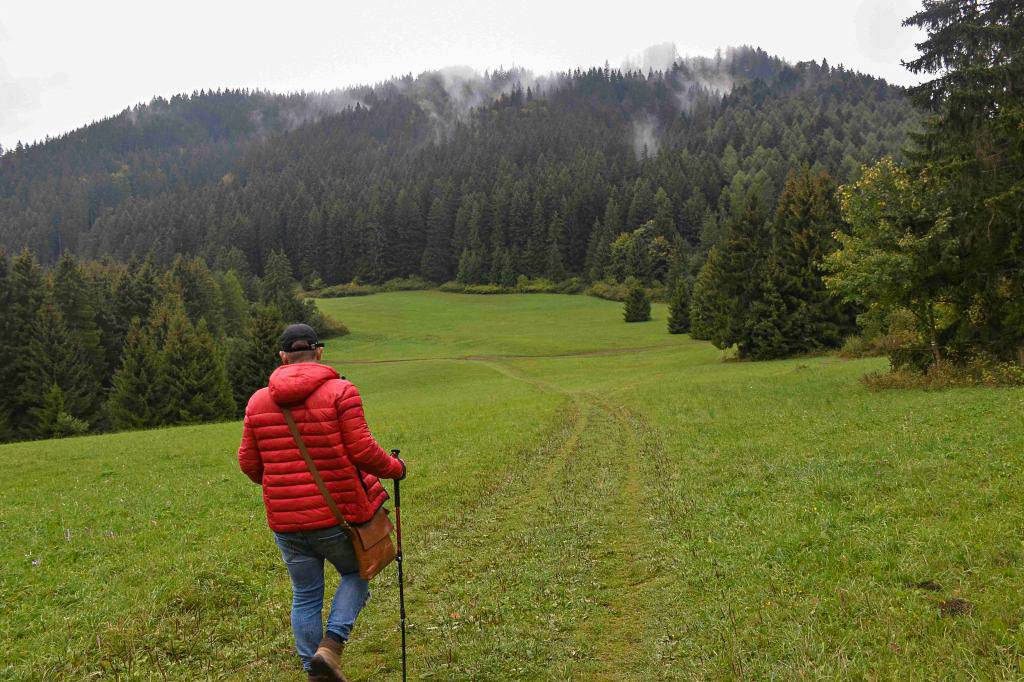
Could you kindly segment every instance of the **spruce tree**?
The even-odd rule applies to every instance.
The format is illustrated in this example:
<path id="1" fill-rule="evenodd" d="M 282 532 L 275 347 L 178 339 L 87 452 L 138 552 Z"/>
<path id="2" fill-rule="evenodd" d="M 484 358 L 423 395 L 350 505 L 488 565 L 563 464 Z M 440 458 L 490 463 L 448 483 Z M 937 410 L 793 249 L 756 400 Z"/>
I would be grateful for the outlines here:
<path id="1" fill-rule="evenodd" d="M 757 297 L 752 303 L 737 339 L 738 350 L 740 357 L 756 360 L 766 360 L 784 357 L 794 353 L 796 347 L 807 343 L 807 340 L 795 336 L 794 322 L 776 285 L 780 279 L 777 262 L 772 261 L 763 268 Z"/>
<path id="2" fill-rule="evenodd" d="M 421 258 L 420 271 L 425 279 L 435 282 L 445 282 L 451 277 L 451 266 L 449 262 L 449 256 L 451 236 L 450 216 L 447 202 L 444 197 L 439 197 L 434 200 L 428 213 L 427 224 L 427 242 Z"/>
<path id="3" fill-rule="evenodd" d="M 146 320 L 150 315 L 152 307 L 164 294 L 159 282 L 159 274 L 151 254 L 140 263 L 130 264 L 126 269 L 119 273 L 113 288 L 113 295 L 116 315 L 123 323 L 124 334 L 133 319 Z"/>
<path id="4" fill-rule="evenodd" d="M 741 355 L 758 359 L 782 357 L 839 345 L 852 327 L 852 317 L 833 293 L 827 290 L 821 275 L 826 257 L 837 249 L 838 245 L 832 235 L 842 226 L 835 185 L 825 172 L 814 174 L 805 166 L 801 171 L 792 173 L 788 178 L 771 225 L 770 249 L 756 296 L 752 299 L 749 317 L 737 339 Z"/>
<path id="5" fill-rule="evenodd" d="M 231 382 L 232 392 L 239 414 L 243 412 L 250 397 L 259 389 L 267 385 L 270 375 L 278 365 L 278 341 L 284 325 L 279 313 L 275 307 L 258 307 L 253 313 L 244 338 L 235 340 L 227 360 L 228 374 Z"/>
<path id="6" fill-rule="evenodd" d="M 198 324 L 200 320 L 206 320 L 208 326 L 215 335 L 222 335 L 224 327 L 222 300 L 217 280 L 209 269 L 204 259 L 200 257 L 189 258 L 179 255 L 174 261 L 167 275 L 169 287 L 174 289 L 180 294 L 187 313 L 193 325 Z"/>
<path id="7" fill-rule="evenodd" d="M 85 434 L 89 429 L 88 423 L 69 414 L 66 409 L 63 390 L 55 382 L 45 393 L 38 407 L 34 408 L 31 413 L 31 417 L 35 420 L 34 433 L 41 438 L 58 438 Z"/>
<path id="8" fill-rule="evenodd" d="M 708 256 L 695 279 L 690 298 L 690 334 L 693 339 L 704 340 L 711 340 L 717 329 L 724 325 L 720 318 L 728 313 L 728 302 L 719 292 L 717 288 L 720 277 L 718 263 L 718 248 L 714 246 L 709 251 Z"/>
<path id="9" fill-rule="evenodd" d="M 644 178 L 638 178 L 634 183 L 632 196 L 626 218 L 625 230 L 633 230 L 655 217 L 655 195 L 648 180 Z"/>
<path id="10" fill-rule="evenodd" d="M 664 188 L 659 187 L 654 198 L 655 210 L 653 220 L 653 237 L 662 237 L 670 243 L 678 236 L 678 232 L 676 228 L 673 204 Z"/>
<path id="11" fill-rule="evenodd" d="M 102 342 L 101 330 L 97 321 L 97 316 L 101 301 L 95 286 L 87 281 L 77 260 L 69 253 L 65 253 L 58 262 L 52 274 L 52 299 L 59 311 L 73 343 L 80 351 L 75 361 L 87 366 L 87 371 L 100 385 L 112 370 L 107 363 L 107 354 Z M 74 415 L 91 423 L 97 422 L 102 402 L 94 398 L 85 406 L 86 412 Z"/>
<path id="12" fill-rule="evenodd" d="M 481 282 L 483 278 L 484 266 L 480 251 L 468 249 L 464 249 L 459 260 L 459 265 L 456 279 L 461 283 L 468 284 L 476 284 Z"/>
<path id="13" fill-rule="evenodd" d="M 567 274 L 564 262 L 563 252 L 565 241 L 565 221 L 560 213 L 556 211 L 549 226 L 548 245 L 545 267 L 545 277 L 554 282 L 560 282 L 566 279 Z"/>
<path id="14" fill-rule="evenodd" d="M 388 249 L 387 258 L 390 271 L 398 275 L 407 276 L 418 272 L 428 233 L 422 214 L 420 193 L 419 189 L 403 188 L 398 193 L 395 204 L 394 220 L 395 224 L 395 236 Z"/>
<path id="15" fill-rule="evenodd" d="M 96 402 L 102 396 L 100 384 L 90 365 L 82 361 L 84 351 L 78 338 L 70 333 L 58 308 L 49 294 L 38 312 L 22 350 L 17 356 L 15 366 L 22 380 L 15 395 L 14 412 L 24 418 L 17 423 L 17 435 L 27 438 L 42 437 L 51 435 L 41 431 L 36 416 L 45 402 L 50 387 L 56 383 L 62 393 L 62 409 L 74 418 L 86 421 L 96 414 Z"/>
<path id="16" fill-rule="evenodd" d="M 62 416 L 66 414 L 63 393 L 58 384 L 53 383 L 44 392 L 37 406 L 31 408 L 30 415 L 34 422 L 32 430 L 35 437 L 42 438 L 48 438 L 59 437 L 59 426 Z"/>
<path id="17" fill-rule="evenodd" d="M 624 318 L 626 322 L 641 322 L 651 320 L 651 304 L 647 292 L 639 282 L 635 282 L 629 288 L 626 299 L 624 303 Z"/>
<path id="18" fill-rule="evenodd" d="M 534 204 L 531 220 L 525 245 L 517 254 L 517 272 L 533 277 L 544 274 L 548 254 L 549 234 L 550 227 L 547 222 L 543 204 L 538 200 Z"/>
<path id="19" fill-rule="evenodd" d="M 160 425 L 166 410 L 166 398 L 159 394 L 162 385 L 161 375 L 164 370 L 161 357 L 153 341 L 152 334 L 136 317 L 127 333 L 122 355 L 122 363 L 113 376 L 112 386 L 106 407 L 108 420 L 114 429 L 141 429 Z"/>
<path id="20" fill-rule="evenodd" d="M 10 418 L 13 405 L 11 392 L 12 384 L 7 382 L 13 378 L 9 376 L 14 361 L 15 343 L 12 336 L 11 299 L 11 286 L 9 276 L 9 261 L 6 253 L 0 250 L 0 310 L 6 311 L 4 315 L 0 315 L 0 381 L 0 385 L 6 386 L 7 390 L 0 390 L 0 443 L 9 440 L 14 436 L 11 430 Z"/>
<path id="21" fill-rule="evenodd" d="M 499 268 L 499 272 L 497 284 L 507 288 L 515 287 L 516 281 L 516 276 L 514 266 L 514 259 L 511 253 L 508 249 L 503 249 L 497 262 Z"/>
<path id="22" fill-rule="evenodd" d="M 717 348 L 726 349 L 739 342 L 748 323 L 752 304 L 758 299 L 769 245 L 765 213 L 757 193 L 749 192 L 738 215 L 731 218 L 721 244 L 712 249 L 695 283 L 691 320 L 696 333 L 707 337 Z"/>
<path id="23" fill-rule="evenodd" d="M 595 223 L 588 247 L 586 264 L 588 277 L 593 281 L 597 281 L 607 277 L 612 243 L 622 231 L 622 222 L 621 211 L 614 191 L 606 203 L 603 218 Z"/>
<path id="24" fill-rule="evenodd" d="M 610 243 L 604 239 L 603 227 L 599 219 L 595 219 L 588 241 L 587 251 L 584 264 L 586 277 L 591 281 L 597 281 L 603 278 L 605 265 L 607 261 Z"/>
<path id="25" fill-rule="evenodd" d="M 904 24 L 925 30 L 927 38 L 918 45 L 920 55 L 905 65 L 916 74 L 928 74 L 933 78 L 910 89 L 914 102 L 929 115 L 910 152 L 913 181 L 926 185 L 924 193 L 933 194 L 929 208 L 947 209 L 949 216 L 926 226 L 919 216 L 912 237 L 941 238 L 945 245 L 931 247 L 957 256 L 944 264 L 939 279 L 926 277 L 931 264 L 923 261 L 921 270 L 911 276 L 928 282 L 923 296 L 941 301 L 943 322 L 934 343 L 958 345 L 961 356 L 975 351 L 1020 360 L 1024 359 L 1024 223 L 1020 201 L 1024 188 L 1024 11 L 1020 0 L 930 0 Z"/>
<path id="26" fill-rule="evenodd" d="M 272 251 L 267 258 L 264 277 L 261 283 L 262 301 L 265 305 L 271 305 L 277 308 L 287 324 L 298 323 L 307 323 L 316 328 L 315 320 L 310 319 L 310 311 L 298 296 L 298 285 L 294 278 L 290 262 L 283 251 Z"/>
<path id="27" fill-rule="evenodd" d="M 242 285 L 234 271 L 222 272 L 217 276 L 221 301 L 220 301 L 224 323 L 224 333 L 230 337 L 239 337 L 245 334 L 248 321 L 248 306 Z"/>
<path id="28" fill-rule="evenodd" d="M 168 423 L 197 423 L 225 419 L 233 416 L 235 407 L 221 352 L 203 319 L 194 328 L 188 318 L 179 312 L 171 317 L 163 352 L 163 363 L 166 375 L 167 399 L 165 406 Z"/>
<path id="29" fill-rule="evenodd" d="M 682 334 L 690 331 L 690 290 L 687 282 L 684 278 L 680 278 L 675 287 L 669 305 L 668 330 L 670 334 Z"/>
<path id="30" fill-rule="evenodd" d="M 32 376 L 28 370 L 29 360 L 24 349 L 32 338 L 37 316 L 46 294 L 43 272 L 33 254 L 26 249 L 11 261 L 8 278 L 7 299 L 8 304 L 1 318 L 11 344 L 7 348 L 20 351 L 11 353 L 8 363 L 0 364 L 0 383 L 6 396 L 8 431 L 12 437 L 32 437 L 34 433 L 34 423 L 27 410 L 37 405 L 39 392 L 46 390 L 45 386 L 31 386 Z"/>

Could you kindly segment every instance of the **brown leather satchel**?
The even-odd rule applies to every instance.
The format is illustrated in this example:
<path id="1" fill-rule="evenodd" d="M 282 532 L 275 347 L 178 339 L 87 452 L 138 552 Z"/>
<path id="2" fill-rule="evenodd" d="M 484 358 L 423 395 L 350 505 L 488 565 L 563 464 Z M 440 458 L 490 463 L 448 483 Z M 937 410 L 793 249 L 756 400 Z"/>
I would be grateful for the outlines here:
<path id="1" fill-rule="evenodd" d="M 381 505 L 369 521 L 358 525 L 349 524 L 329 492 L 314 462 L 309 453 L 297 427 L 289 408 L 280 407 L 296 444 L 311 474 L 327 505 L 341 526 L 348 532 L 359 566 L 360 577 L 369 580 L 375 576 L 396 558 L 396 552 L 391 537 L 393 526 L 386 509 Z"/>

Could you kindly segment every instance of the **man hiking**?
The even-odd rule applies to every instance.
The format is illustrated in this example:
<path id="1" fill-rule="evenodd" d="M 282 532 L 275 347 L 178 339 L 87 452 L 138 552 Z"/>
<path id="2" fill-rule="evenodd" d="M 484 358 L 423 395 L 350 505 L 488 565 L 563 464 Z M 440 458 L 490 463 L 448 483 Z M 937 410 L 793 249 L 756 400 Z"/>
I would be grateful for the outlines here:
<path id="1" fill-rule="evenodd" d="M 345 681 L 340 668 L 341 654 L 356 619 L 369 597 L 368 581 L 360 577 L 359 567 L 348 533 L 339 524 L 317 486 L 293 438 L 281 408 L 289 408 L 306 447 L 330 493 L 348 523 L 355 525 L 367 522 L 388 497 L 378 478 L 404 479 L 406 466 L 399 458 L 389 456 L 374 439 L 366 423 L 357 387 L 340 377 L 334 369 L 321 363 L 324 348 L 310 326 L 296 323 L 285 328 L 280 340 L 281 366 L 271 374 L 268 387 L 258 390 L 247 403 L 238 457 L 241 470 L 262 487 L 268 522 L 292 580 L 293 596 L 291 619 L 297 653 L 311 681 Z M 322 619 L 325 559 L 337 569 L 342 579 L 331 605 L 325 634 Z"/>

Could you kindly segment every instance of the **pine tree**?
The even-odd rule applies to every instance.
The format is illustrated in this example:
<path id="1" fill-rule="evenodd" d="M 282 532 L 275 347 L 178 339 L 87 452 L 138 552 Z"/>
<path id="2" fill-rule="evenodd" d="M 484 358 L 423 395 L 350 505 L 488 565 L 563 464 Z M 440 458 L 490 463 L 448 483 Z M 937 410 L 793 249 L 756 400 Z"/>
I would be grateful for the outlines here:
<path id="1" fill-rule="evenodd" d="M 172 319 L 178 316 L 187 316 L 181 296 L 176 293 L 169 292 L 153 305 L 152 312 L 146 323 L 147 329 L 157 350 L 162 351 L 167 339 Z"/>
<path id="2" fill-rule="evenodd" d="M 239 337 L 245 334 L 248 318 L 248 303 L 245 298 L 243 287 L 234 270 L 218 274 L 219 291 L 221 300 L 222 317 L 224 321 L 224 333 L 230 337 Z"/>
<path id="3" fill-rule="evenodd" d="M 699 337 L 707 336 L 717 348 L 726 349 L 739 342 L 747 325 L 752 303 L 757 300 L 763 279 L 763 270 L 768 252 L 768 236 L 765 212 L 756 193 L 752 192 L 747 195 L 740 214 L 731 218 L 721 244 L 713 248 L 696 281 L 691 309 L 691 323 Z"/>
<path id="4" fill-rule="evenodd" d="M 52 274 L 53 300 L 59 311 L 73 343 L 80 351 L 75 361 L 84 365 L 83 371 L 88 373 L 99 386 L 112 370 L 108 366 L 106 353 L 97 319 L 97 314 L 100 303 L 95 287 L 87 281 L 76 259 L 66 252 L 58 262 Z M 93 395 L 93 399 L 80 405 L 84 411 L 76 411 L 75 416 L 91 423 L 97 422 L 102 402 Z"/>
<path id="5" fill-rule="evenodd" d="M 63 393 L 58 384 L 53 383 L 43 395 L 38 405 L 30 410 L 30 415 L 34 422 L 32 433 L 39 438 L 48 438 L 59 437 L 59 426 L 62 415 L 66 415 Z"/>
<path id="6" fill-rule="evenodd" d="M 35 422 L 34 431 L 37 436 L 43 438 L 57 438 L 85 434 L 89 429 L 88 423 L 72 416 L 66 411 L 63 391 L 58 384 L 54 383 L 44 395 L 39 406 L 33 409 L 31 415 Z"/>
<path id="7" fill-rule="evenodd" d="M 587 251 L 584 266 L 586 277 L 591 281 L 597 281 L 603 278 L 604 270 L 608 257 L 610 242 L 605 241 L 603 226 L 599 219 L 595 219 L 588 241 Z"/>
<path id="8" fill-rule="evenodd" d="M 167 410 L 165 396 L 159 394 L 162 384 L 161 378 L 164 371 L 161 357 L 153 341 L 151 331 L 142 325 L 139 319 L 135 317 L 127 334 L 122 355 L 122 363 L 113 376 L 112 386 L 106 407 L 108 420 L 114 429 L 141 429 L 160 425 Z"/>
<path id="9" fill-rule="evenodd" d="M 542 203 L 538 200 L 534 204 L 531 221 L 525 245 L 518 254 L 514 254 L 517 258 L 517 272 L 530 276 L 541 276 L 544 272 L 548 255 L 549 227 Z"/>
<path id="10" fill-rule="evenodd" d="M 549 228 L 548 240 L 548 248 L 545 266 L 545 277 L 554 282 L 560 282 L 566 279 L 567 274 L 565 268 L 563 252 L 565 241 L 565 221 L 560 213 L 556 212 L 552 218 Z"/>
<path id="11" fill-rule="evenodd" d="M 38 419 L 34 417 L 43 406 L 49 388 L 55 383 L 62 392 L 62 409 L 74 418 L 84 420 L 96 413 L 95 403 L 102 394 L 100 384 L 90 365 L 81 361 L 84 352 L 77 337 L 70 334 L 58 307 L 49 294 L 38 312 L 22 351 L 18 354 L 15 366 L 22 380 L 15 395 L 15 413 L 24 417 L 18 424 L 17 435 L 28 439 L 51 435 L 40 431 Z"/>
<path id="12" fill-rule="evenodd" d="M 763 268 L 761 282 L 757 289 L 757 297 L 752 303 L 748 314 L 744 320 L 737 340 L 739 356 L 755 360 L 766 360 L 784 357 L 795 352 L 794 347 L 807 341 L 794 336 L 793 321 L 787 313 L 786 305 L 776 285 L 779 280 L 778 265 L 773 259 Z"/>
<path id="13" fill-rule="evenodd" d="M 172 424 L 205 422 L 229 418 L 234 415 L 235 407 L 223 360 L 219 348 L 203 320 L 194 328 L 187 317 L 179 313 L 170 318 L 166 341 L 163 351 L 163 361 L 168 392 L 166 406 L 167 422 Z"/>
<path id="14" fill-rule="evenodd" d="M 0 250 L 0 310 L 6 311 L 4 315 L 0 315 L 0 384 L 8 388 L 0 392 L 0 443 L 9 440 L 13 437 L 10 420 L 13 406 L 11 391 L 14 383 L 8 383 L 12 377 L 8 377 L 14 362 L 15 345 L 12 333 L 13 321 L 10 314 L 11 308 L 11 287 L 9 273 L 9 261 L 6 253 Z"/>
<path id="15" fill-rule="evenodd" d="M 32 377 L 28 369 L 29 360 L 24 349 L 32 337 L 37 316 L 46 294 L 43 272 L 33 254 L 26 249 L 12 260 L 8 278 L 8 305 L 1 317 L 11 344 L 8 348 L 21 350 L 11 354 L 10 362 L 0 365 L 0 382 L 6 395 L 8 430 L 13 437 L 33 437 L 34 424 L 27 410 L 37 405 L 39 392 L 46 389 L 42 386 L 31 386 Z"/>
<path id="16" fill-rule="evenodd" d="M 419 192 L 410 188 L 402 188 L 398 193 L 395 204 L 395 237 L 388 250 L 389 269 L 397 275 L 407 276 L 418 272 L 422 263 L 421 259 L 429 232 L 424 221 L 420 204 Z"/>
<path id="17" fill-rule="evenodd" d="M 222 335 L 224 327 L 223 311 L 218 282 L 208 267 L 204 259 L 200 257 L 189 258 L 179 255 L 174 261 L 167 275 L 169 287 L 178 291 L 184 303 L 186 311 L 193 325 L 197 324 L 202 320 L 206 320 L 208 326 L 215 335 Z M 290 277 L 291 271 L 289 263 L 288 272 Z"/>
<path id="18" fill-rule="evenodd" d="M 914 135 L 912 182 L 925 184 L 924 193 L 933 195 L 934 207 L 949 210 L 949 217 L 924 226 L 919 217 L 912 237 L 942 238 L 946 248 L 931 247 L 957 255 L 945 264 L 939 279 L 924 277 L 932 265 L 922 260 L 919 280 L 926 282 L 927 290 L 917 292 L 919 297 L 942 301 L 944 321 L 934 338 L 936 358 L 942 357 L 938 346 L 953 342 L 962 351 L 987 353 L 1018 360 L 1024 357 L 1024 230 L 1020 198 L 1024 192 L 1024 49 L 1024 9 L 1018 0 L 930 0 L 904 24 L 926 30 L 927 38 L 918 45 L 921 54 L 905 65 L 914 73 L 934 76 L 911 89 L 912 99 L 929 115 L 922 133 Z"/>
<path id="19" fill-rule="evenodd" d="M 680 279 L 675 286 L 669 305 L 668 330 L 670 334 L 680 334 L 690 332 L 690 318 L 689 314 L 690 304 L 690 290 L 686 279 Z"/>
<path id="20" fill-rule="evenodd" d="M 551 242 L 548 247 L 544 274 L 546 278 L 554 282 L 560 282 L 566 279 L 567 275 L 564 264 L 561 250 L 555 242 Z"/>
<path id="21" fill-rule="evenodd" d="M 651 305 L 650 300 L 646 291 L 640 283 L 637 282 L 632 284 L 628 291 L 626 299 L 624 303 L 624 318 L 626 322 L 639 322 L 651 320 Z"/>
<path id="22" fill-rule="evenodd" d="M 672 243 L 668 271 L 666 277 L 666 282 L 672 290 L 683 279 L 689 281 L 690 265 L 690 250 L 684 239 L 677 234 Z"/>
<path id="23" fill-rule="evenodd" d="M 239 413 L 244 412 L 244 408 L 251 396 L 259 389 L 267 385 L 270 375 L 278 365 L 278 340 L 284 324 L 277 309 L 273 307 L 258 307 L 254 312 L 249 323 L 246 336 L 241 339 L 236 339 L 227 359 L 228 374 L 231 381 L 232 393 Z"/>
<path id="24" fill-rule="evenodd" d="M 690 298 L 691 299 L 689 313 L 691 338 L 711 341 L 716 330 L 724 326 L 721 318 L 728 314 L 729 303 L 718 291 L 717 286 L 720 278 L 717 247 L 713 246 L 709 251 L 708 256 L 695 279 Z"/>
<path id="25" fill-rule="evenodd" d="M 430 281 L 439 282 L 447 281 L 451 275 L 451 266 L 449 262 L 449 255 L 451 236 L 451 229 L 448 202 L 442 197 L 437 197 L 432 203 L 427 220 L 427 242 L 421 258 L 420 271 L 424 278 Z"/>
<path id="26" fill-rule="evenodd" d="M 614 191 L 606 203 L 603 219 L 595 224 L 588 247 L 587 260 L 587 273 L 591 281 L 597 281 L 609 276 L 608 269 L 611 256 L 611 245 L 622 231 L 622 222 L 621 211 Z"/>
<path id="27" fill-rule="evenodd" d="M 516 281 L 516 277 L 514 265 L 514 259 L 510 251 L 504 248 L 499 248 L 496 252 L 494 259 L 493 268 L 496 269 L 497 276 L 493 283 L 508 288 L 515 286 Z"/>
<path id="28" fill-rule="evenodd" d="M 659 187 L 654 198 L 655 212 L 654 210 L 652 236 L 664 238 L 667 242 L 671 243 L 678 233 L 675 223 L 675 218 L 673 204 L 664 188 Z"/>
<path id="29" fill-rule="evenodd" d="M 137 318 L 144 320 L 150 316 L 152 306 L 165 294 L 160 285 L 157 269 L 151 254 L 139 264 L 130 267 L 118 277 L 113 293 L 115 306 L 119 319 L 123 320 L 125 325 L 124 329 L 126 333 L 132 319 Z"/>
<path id="30" fill-rule="evenodd" d="M 737 340 L 741 355 L 758 359 L 782 357 L 838 346 L 852 327 L 852 318 L 836 296 L 826 289 L 822 276 L 822 270 L 826 257 L 839 247 L 832 235 L 842 226 L 834 183 L 826 173 L 813 174 L 805 167 L 788 178 L 771 225 L 771 245 L 756 296 L 751 301 L 750 314 Z"/>
<path id="31" fill-rule="evenodd" d="M 646 178 L 639 178 L 634 183 L 633 192 L 626 219 L 626 229 L 633 230 L 655 217 L 655 195 L 651 188 L 650 183 Z"/>
<path id="32" fill-rule="evenodd" d="M 373 194 L 365 210 L 356 217 L 356 232 L 359 238 L 358 250 L 359 256 L 357 271 L 359 277 L 371 283 L 382 283 L 389 272 L 387 267 L 388 247 L 388 237 L 385 225 L 385 210 L 378 194 Z M 288 319 L 287 313 L 283 308 L 282 313 Z"/>
<path id="33" fill-rule="evenodd" d="M 288 325 L 301 322 L 310 324 L 308 311 L 298 297 L 298 285 L 294 278 L 290 261 L 283 251 L 272 251 L 268 256 L 263 279 L 261 283 L 262 301 L 264 305 L 271 305 L 277 308 Z"/>
<path id="34" fill-rule="evenodd" d="M 464 249 L 459 260 L 459 265 L 456 279 L 461 283 L 468 284 L 476 284 L 482 282 L 484 269 L 480 252 L 466 248 L 468 249 Z"/>

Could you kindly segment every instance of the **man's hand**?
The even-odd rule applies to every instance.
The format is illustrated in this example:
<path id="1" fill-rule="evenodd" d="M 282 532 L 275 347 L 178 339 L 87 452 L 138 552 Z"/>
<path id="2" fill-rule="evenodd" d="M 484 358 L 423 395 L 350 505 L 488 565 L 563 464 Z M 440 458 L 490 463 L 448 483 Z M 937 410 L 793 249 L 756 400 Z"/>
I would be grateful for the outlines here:
<path id="1" fill-rule="evenodd" d="M 405 479 L 407 475 L 407 467 L 405 462 L 399 457 L 400 451 L 399 449 L 392 449 L 390 452 L 391 456 L 400 462 L 402 466 L 402 474 L 399 478 L 395 479 L 400 481 Z"/>

